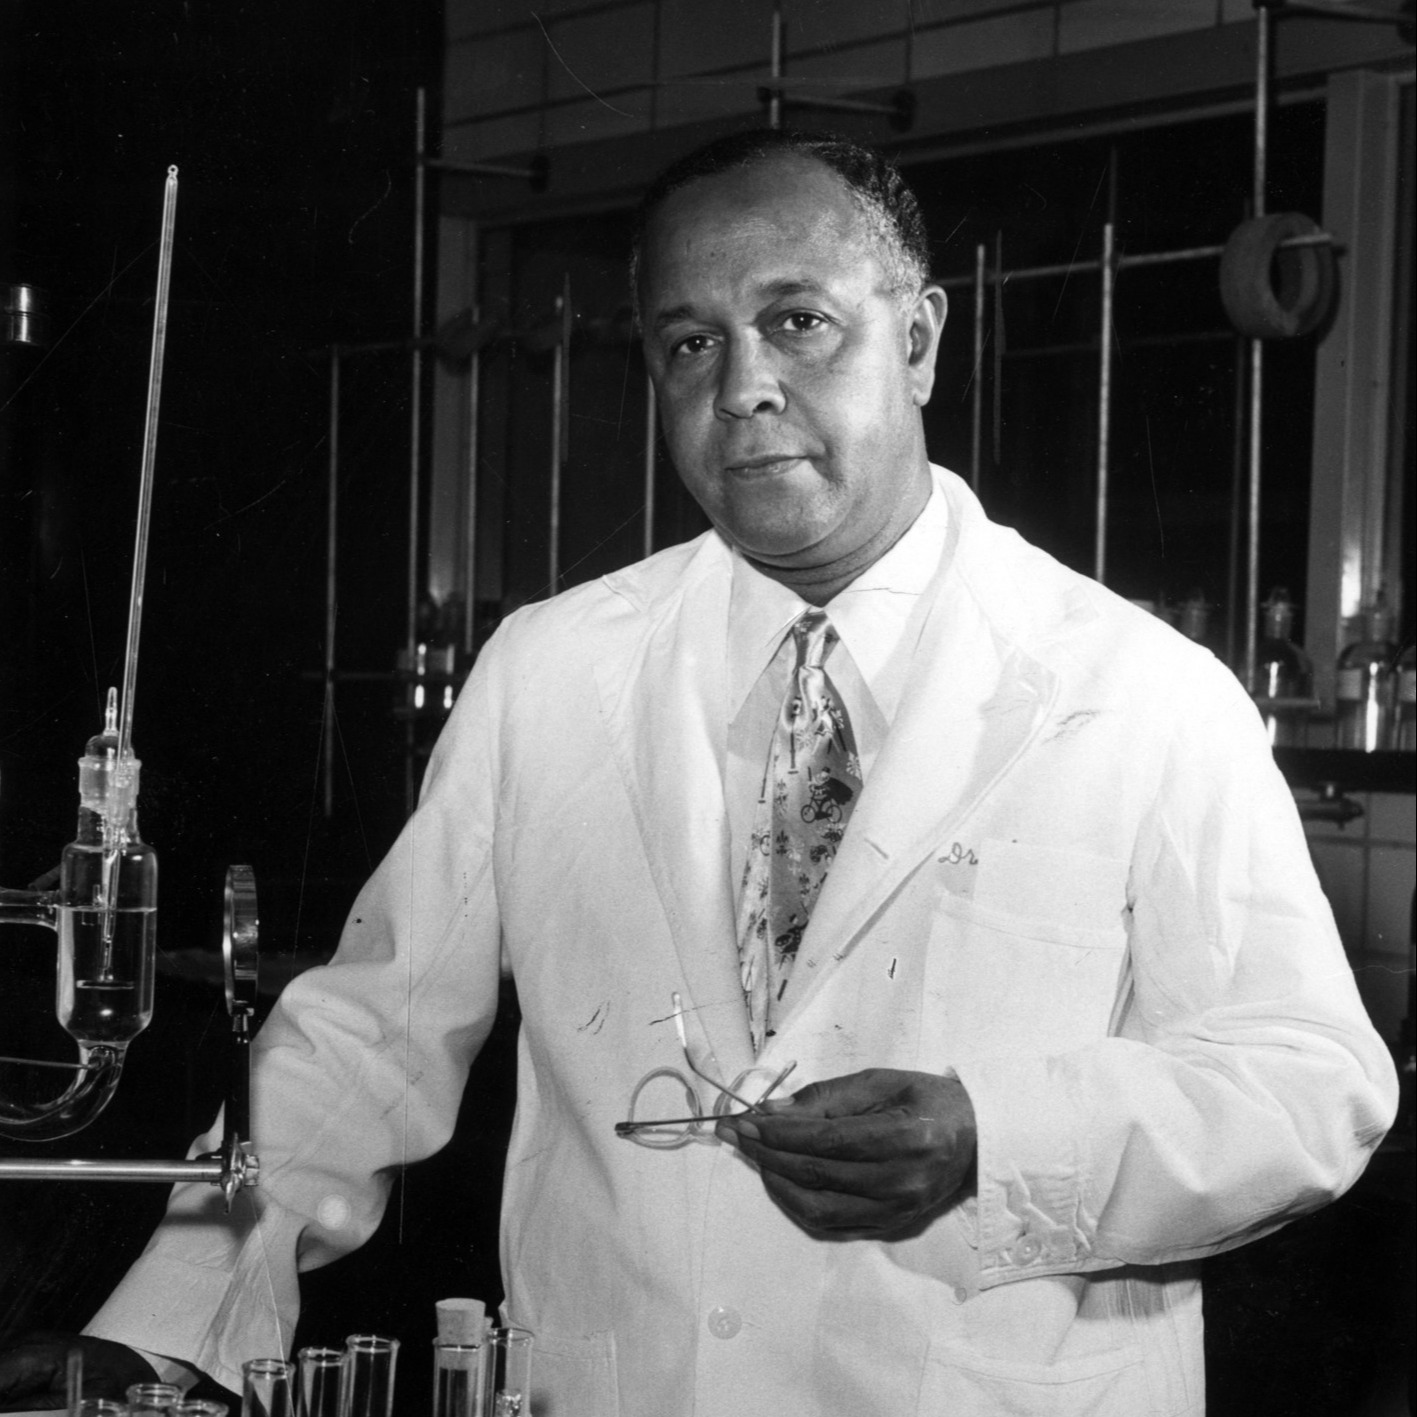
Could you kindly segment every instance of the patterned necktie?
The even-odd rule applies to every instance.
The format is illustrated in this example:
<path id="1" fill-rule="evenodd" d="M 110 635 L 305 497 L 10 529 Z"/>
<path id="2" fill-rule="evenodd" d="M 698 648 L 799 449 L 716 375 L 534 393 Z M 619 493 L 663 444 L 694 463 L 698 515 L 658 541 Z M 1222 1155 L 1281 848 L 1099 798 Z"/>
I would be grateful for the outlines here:
<path id="1" fill-rule="evenodd" d="M 805 613 L 791 628 L 796 650 L 796 664 L 772 740 L 743 876 L 738 915 L 740 967 L 754 1049 L 759 1052 L 774 1030 L 774 1011 L 779 1007 L 806 925 L 843 836 L 861 786 L 860 766 L 847 714 L 823 668 L 839 637 L 822 610 Z"/>

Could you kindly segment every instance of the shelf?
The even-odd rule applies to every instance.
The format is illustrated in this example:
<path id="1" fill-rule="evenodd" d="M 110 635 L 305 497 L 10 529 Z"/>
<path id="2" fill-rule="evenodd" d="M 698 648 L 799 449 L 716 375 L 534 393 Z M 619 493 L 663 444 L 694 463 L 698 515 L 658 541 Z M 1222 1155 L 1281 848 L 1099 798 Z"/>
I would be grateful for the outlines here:
<path id="1" fill-rule="evenodd" d="M 1375 792 L 1409 794 L 1417 793 L 1417 758 L 1414 754 L 1394 751 L 1361 752 L 1357 750 L 1292 748 L 1279 747 L 1274 750 L 1275 760 L 1292 788 L 1312 788 L 1323 783 L 1334 783 L 1341 792 Z"/>

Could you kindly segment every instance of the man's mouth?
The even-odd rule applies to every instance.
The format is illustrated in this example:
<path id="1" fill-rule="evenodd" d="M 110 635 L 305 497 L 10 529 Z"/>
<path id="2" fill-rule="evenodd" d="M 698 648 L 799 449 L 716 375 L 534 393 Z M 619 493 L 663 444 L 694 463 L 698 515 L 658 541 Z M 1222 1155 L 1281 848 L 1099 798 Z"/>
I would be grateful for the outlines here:
<path id="1" fill-rule="evenodd" d="M 727 472 L 741 477 L 768 476 L 785 470 L 791 465 L 802 460 L 802 455 L 793 453 L 771 453 L 733 461 L 727 465 Z"/>

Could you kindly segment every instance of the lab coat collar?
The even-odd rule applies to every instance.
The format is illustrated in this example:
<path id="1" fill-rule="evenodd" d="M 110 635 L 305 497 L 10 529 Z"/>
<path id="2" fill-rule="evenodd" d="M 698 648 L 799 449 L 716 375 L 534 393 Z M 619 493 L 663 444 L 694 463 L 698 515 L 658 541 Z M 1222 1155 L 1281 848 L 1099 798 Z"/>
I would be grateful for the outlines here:
<path id="1" fill-rule="evenodd" d="M 949 528 L 938 570 L 924 597 L 918 644 L 899 709 L 806 930 L 786 994 L 783 1018 L 763 1056 L 791 1053 L 792 1024 L 805 1004 L 844 963 L 878 911 L 911 872 L 941 844 L 947 842 L 1035 739 L 1057 694 L 1058 675 L 1027 644 L 1056 634 L 1057 606 L 1014 583 L 998 538 L 1012 535 L 990 527 L 977 501 L 957 478 L 935 471 L 948 503 Z"/>

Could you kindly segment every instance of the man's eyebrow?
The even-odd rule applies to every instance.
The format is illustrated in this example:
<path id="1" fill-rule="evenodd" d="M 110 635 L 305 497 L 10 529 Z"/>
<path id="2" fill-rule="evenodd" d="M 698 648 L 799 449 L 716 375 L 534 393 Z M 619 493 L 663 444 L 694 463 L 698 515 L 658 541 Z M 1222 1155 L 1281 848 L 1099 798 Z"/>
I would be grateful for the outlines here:
<path id="1" fill-rule="evenodd" d="M 692 321 L 695 317 L 694 308 L 688 304 L 682 304 L 666 308 L 655 316 L 652 327 L 656 332 L 670 325 L 685 321 Z"/>
<path id="2" fill-rule="evenodd" d="M 822 296 L 830 293 L 828 287 L 819 281 L 808 277 L 784 277 L 762 284 L 757 290 L 758 299 L 766 304 L 782 299 L 805 295 Z M 652 329 L 658 331 L 670 325 L 686 321 L 691 322 L 701 318 L 690 303 L 683 303 L 667 308 L 656 315 L 652 323 Z"/>

